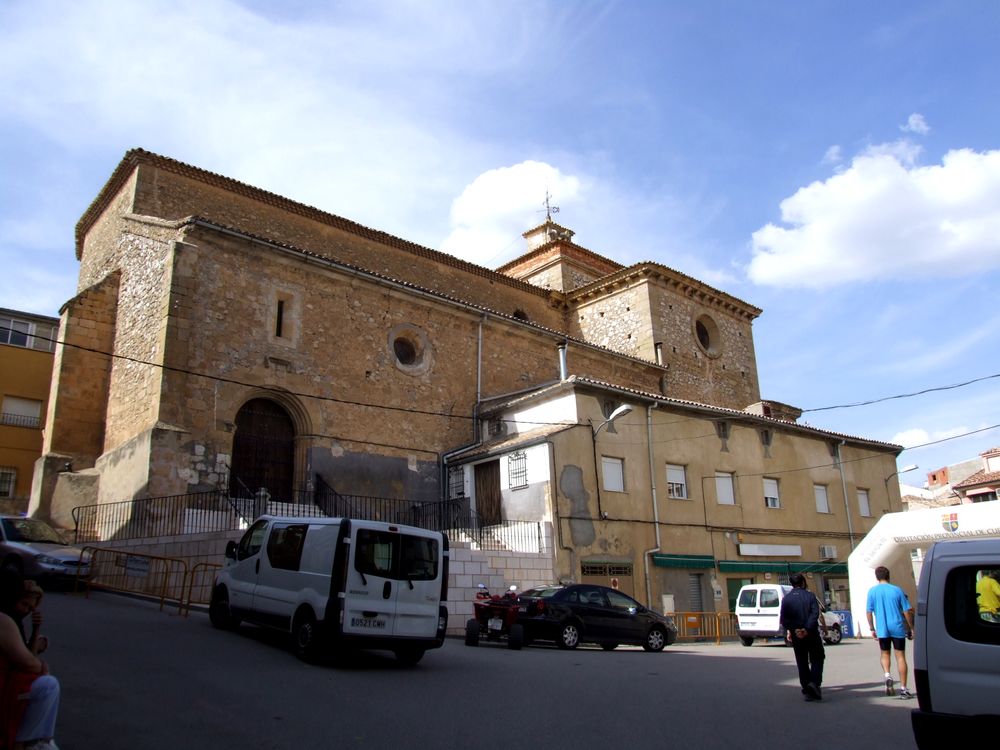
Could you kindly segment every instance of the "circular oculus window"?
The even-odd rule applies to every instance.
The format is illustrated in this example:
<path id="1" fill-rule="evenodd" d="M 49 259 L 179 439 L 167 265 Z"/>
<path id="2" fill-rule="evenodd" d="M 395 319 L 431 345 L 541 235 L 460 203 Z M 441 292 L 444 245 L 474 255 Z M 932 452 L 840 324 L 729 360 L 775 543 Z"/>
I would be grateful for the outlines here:
<path id="1" fill-rule="evenodd" d="M 718 327 L 714 320 L 708 315 L 701 315 L 695 320 L 694 327 L 694 331 L 696 339 L 701 349 L 710 357 L 718 357 L 721 353 L 721 335 Z"/>
<path id="2" fill-rule="evenodd" d="M 402 324 L 391 329 L 388 336 L 388 341 L 390 352 L 398 369 L 408 374 L 417 375 L 427 372 L 433 364 L 432 350 L 425 332 L 417 326 L 406 324 Z"/>

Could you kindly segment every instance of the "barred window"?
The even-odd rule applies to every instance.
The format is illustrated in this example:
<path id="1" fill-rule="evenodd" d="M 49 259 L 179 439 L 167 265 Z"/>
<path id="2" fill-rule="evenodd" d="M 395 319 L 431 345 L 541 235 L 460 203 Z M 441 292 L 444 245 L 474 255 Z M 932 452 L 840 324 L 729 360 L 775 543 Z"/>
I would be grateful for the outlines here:
<path id="1" fill-rule="evenodd" d="M 527 473 L 527 459 L 525 451 L 519 451 L 509 455 L 508 460 L 509 482 L 509 488 L 514 489 L 524 488 L 528 486 Z"/>
<path id="2" fill-rule="evenodd" d="M 449 498 L 454 499 L 464 497 L 465 493 L 464 478 L 464 468 L 460 466 L 449 468 L 448 480 Z"/>
<path id="3" fill-rule="evenodd" d="M 13 497 L 16 483 L 16 468 L 4 466 L 0 468 L 0 497 Z"/>
<path id="4" fill-rule="evenodd" d="M 678 499 L 687 499 L 686 475 L 684 466 L 678 465 L 667 464 L 666 468 L 668 497 Z"/>

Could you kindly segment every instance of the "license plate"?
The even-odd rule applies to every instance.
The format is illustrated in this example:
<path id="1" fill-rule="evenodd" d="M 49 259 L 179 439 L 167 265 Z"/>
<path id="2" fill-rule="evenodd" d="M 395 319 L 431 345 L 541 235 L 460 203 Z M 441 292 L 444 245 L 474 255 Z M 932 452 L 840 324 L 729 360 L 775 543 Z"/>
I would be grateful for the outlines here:
<path id="1" fill-rule="evenodd" d="M 351 626 L 359 628 L 380 629 L 385 629 L 386 625 L 386 622 L 377 618 L 361 617 L 353 617 L 351 620 Z"/>
<path id="2" fill-rule="evenodd" d="M 488 623 L 489 630 L 501 630 L 503 626 L 503 621 L 499 618 L 491 618 Z"/>

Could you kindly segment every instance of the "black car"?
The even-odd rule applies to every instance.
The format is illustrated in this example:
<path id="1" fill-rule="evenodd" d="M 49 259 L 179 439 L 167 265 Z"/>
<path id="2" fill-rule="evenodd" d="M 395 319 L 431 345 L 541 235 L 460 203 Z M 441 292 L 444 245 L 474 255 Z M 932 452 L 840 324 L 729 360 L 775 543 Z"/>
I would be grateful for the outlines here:
<path id="1" fill-rule="evenodd" d="M 519 613 L 517 622 L 523 625 L 525 643 L 537 640 L 554 641 L 560 649 L 573 649 L 581 642 L 598 644 L 606 650 L 612 650 L 621 644 L 641 645 L 645 650 L 656 652 L 677 641 L 677 630 L 672 620 L 645 607 L 630 597 L 612 588 L 588 584 L 544 586 L 528 590 L 518 596 Z"/>

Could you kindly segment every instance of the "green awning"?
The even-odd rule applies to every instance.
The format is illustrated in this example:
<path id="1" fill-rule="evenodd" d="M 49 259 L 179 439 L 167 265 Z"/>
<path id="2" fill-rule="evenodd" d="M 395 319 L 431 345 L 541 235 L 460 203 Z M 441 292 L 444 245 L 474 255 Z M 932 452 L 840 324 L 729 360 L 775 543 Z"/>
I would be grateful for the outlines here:
<path id="1" fill-rule="evenodd" d="M 653 558 L 654 566 L 672 568 L 701 569 L 710 568 L 714 568 L 716 563 L 714 557 L 709 555 L 692 555 L 661 553 L 654 553 Z"/>
<path id="2" fill-rule="evenodd" d="M 846 575 L 848 571 L 847 563 L 821 562 L 809 562 L 799 561 L 793 562 L 771 561 L 756 561 L 736 560 L 734 561 L 719 561 L 719 572 L 756 572 L 791 573 L 796 572 L 803 573 L 807 572 L 827 574 L 839 574 Z"/>

